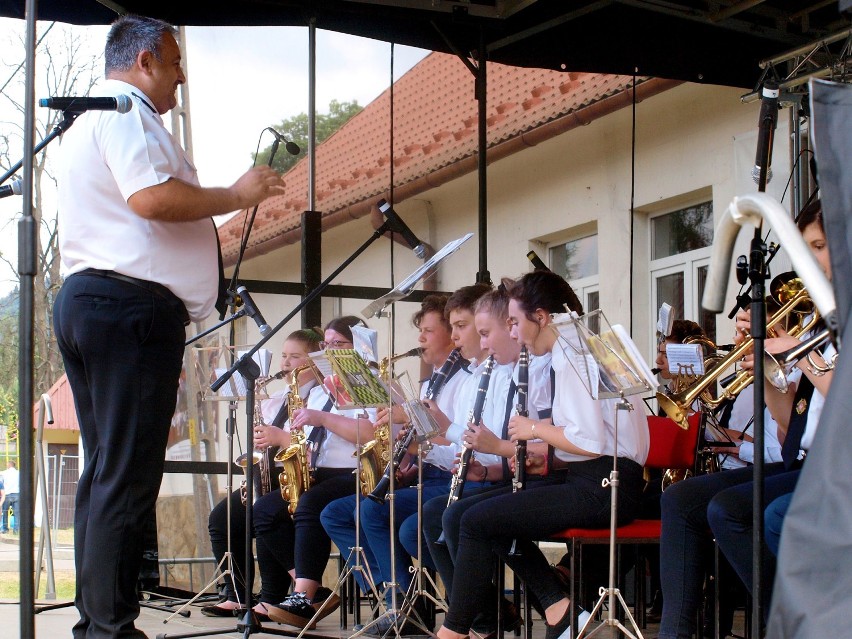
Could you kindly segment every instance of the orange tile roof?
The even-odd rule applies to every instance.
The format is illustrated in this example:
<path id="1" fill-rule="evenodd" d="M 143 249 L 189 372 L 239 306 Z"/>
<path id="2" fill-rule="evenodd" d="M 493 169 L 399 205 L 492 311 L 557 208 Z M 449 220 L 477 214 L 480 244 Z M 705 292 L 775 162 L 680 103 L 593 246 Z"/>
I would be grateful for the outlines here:
<path id="1" fill-rule="evenodd" d="M 432 52 L 394 84 L 394 199 L 398 202 L 476 168 L 477 132 L 477 103 L 474 97 L 474 76 L 456 56 Z M 628 76 L 565 72 L 515 67 L 489 63 L 487 70 L 487 110 L 489 162 L 629 105 L 632 78 Z M 323 229 L 367 214 L 375 199 L 386 195 L 390 178 L 390 89 L 386 91 L 316 148 L 316 208 L 323 212 Z M 308 208 L 307 156 L 286 174 L 287 194 L 270 198 L 259 207 L 245 257 L 264 253 L 299 239 L 301 212 Z M 219 231 L 225 264 L 233 264 L 238 252 L 244 217 L 241 213 L 223 225 Z M 637 91 L 645 97 L 675 86 L 680 83 L 639 77 Z M 530 139 L 530 133 L 551 126 L 547 134 Z M 609 101 L 607 110 L 593 108 Z M 505 147 L 496 157 L 492 152 Z"/>
<path id="2" fill-rule="evenodd" d="M 50 425 L 45 422 L 45 429 L 79 431 L 79 428 L 72 391 L 66 374 L 63 374 L 53 385 L 47 393 L 50 397 L 54 423 Z M 41 418 L 39 414 L 40 398 L 33 408 L 33 424 L 37 429 Z"/>

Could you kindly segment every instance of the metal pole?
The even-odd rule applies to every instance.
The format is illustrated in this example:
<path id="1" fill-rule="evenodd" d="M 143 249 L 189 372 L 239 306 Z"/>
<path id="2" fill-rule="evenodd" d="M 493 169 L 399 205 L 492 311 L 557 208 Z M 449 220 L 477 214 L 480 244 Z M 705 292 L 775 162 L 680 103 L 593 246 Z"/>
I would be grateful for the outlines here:
<path id="1" fill-rule="evenodd" d="M 23 184 L 22 217 L 19 223 L 18 267 L 20 284 L 19 343 L 19 401 L 18 406 L 19 428 L 20 494 L 19 521 L 20 538 L 19 557 L 20 595 L 20 637 L 35 637 L 34 622 L 34 538 L 32 525 L 34 516 L 33 455 L 33 420 L 32 409 L 34 397 L 33 381 L 34 335 L 34 281 L 36 273 L 36 226 L 33 214 L 33 149 L 35 137 L 35 56 L 37 0 L 26 0 L 26 15 L 25 113 L 23 143 Z"/>
<path id="2" fill-rule="evenodd" d="M 475 93 L 478 106 L 478 187 L 479 201 L 478 205 L 479 225 L 479 270 L 477 274 L 477 282 L 490 283 L 491 279 L 487 263 L 487 176 L 486 172 L 487 138 L 487 83 L 486 60 L 487 56 L 484 30 L 481 30 Z"/>
<path id="3" fill-rule="evenodd" d="M 309 21 L 309 76 L 308 99 L 308 147 L 309 151 L 308 166 L 308 209 L 313 212 L 316 208 L 315 195 L 316 167 L 316 42 L 316 17 L 311 17 Z"/>

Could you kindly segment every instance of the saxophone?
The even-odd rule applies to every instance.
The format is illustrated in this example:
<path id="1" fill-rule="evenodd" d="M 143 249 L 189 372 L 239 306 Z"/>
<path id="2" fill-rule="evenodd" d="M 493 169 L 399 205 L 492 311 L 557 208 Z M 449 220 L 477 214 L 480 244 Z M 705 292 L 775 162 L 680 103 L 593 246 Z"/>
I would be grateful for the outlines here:
<path id="1" fill-rule="evenodd" d="M 360 488 L 363 496 L 369 496 L 375 488 L 391 456 L 391 421 L 389 417 L 388 422 L 376 428 L 374 432 L 375 438 L 363 445 L 360 452 L 361 458 L 361 465 L 359 474 Z M 404 353 L 381 359 L 379 366 L 379 378 L 388 384 L 390 376 L 390 364 L 399 359 L 411 356 L 418 356 L 422 353 L 422 349 L 418 347 Z M 352 456 L 357 456 L 359 452 L 355 451 Z"/>
<path id="2" fill-rule="evenodd" d="M 243 469 L 246 476 L 248 463 L 258 466 L 257 471 L 260 480 L 259 485 L 254 484 L 257 489 L 253 494 L 255 500 L 271 491 L 272 482 L 270 456 L 272 449 L 259 450 L 255 448 L 251 453 L 245 453 L 235 458 L 235 463 Z M 255 400 L 253 418 L 253 428 L 263 425 L 262 400 L 260 392 L 270 383 L 275 380 L 280 379 L 285 375 L 283 370 L 273 376 L 255 381 Z M 246 505 L 247 495 L 246 479 L 244 478 L 240 487 L 241 504 Z"/>
<path id="3" fill-rule="evenodd" d="M 276 454 L 274 460 L 283 464 L 283 469 L 279 476 L 280 486 L 282 497 L 289 503 L 288 510 L 291 515 L 295 513 L 299 499 L 311 486 L 313 482 L 310 465 L 310 459 L 307 449 L 307 438 L 302 429 L 290 430 L 291 440 L 290 445 Z M 289 381 L 290 391 L 288 399 L 288 410 L 291 418 L 295 411 L 304 407 L 304 400 L 300 397 L 298 380 L 299 374 L 311 365 L 304 365 L 293 370 Z"/>

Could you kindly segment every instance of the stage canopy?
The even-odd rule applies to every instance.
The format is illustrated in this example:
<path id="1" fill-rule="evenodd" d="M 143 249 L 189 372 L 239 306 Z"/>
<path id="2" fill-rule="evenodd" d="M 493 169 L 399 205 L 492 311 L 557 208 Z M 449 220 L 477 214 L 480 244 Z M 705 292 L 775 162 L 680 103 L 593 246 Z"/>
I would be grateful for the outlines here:
<path id="1" fill-rule="evenodd" d="M 849 20 L 839 13 L 837 3 L 800 0 L 406 0 L 213 0 L 195 3 L 170 0 L 40 0 L 37 18 L 77 24 L 109 24 L 119 12 L 132 12 L 164 19 L 176 25 L 215 26 L 306 26 L 313 17 L 318 28 L 438 51 L 466 54 L 478 50 L 484 40 L 489 60 L 512 65 L 574 71 L 645 75 L 696 82 L 754 88 L 761 77 L 760 61 L 820 40 L 849 27 Z M 0 16 L 24 18 L 24 0 L 0 0 Z"/>

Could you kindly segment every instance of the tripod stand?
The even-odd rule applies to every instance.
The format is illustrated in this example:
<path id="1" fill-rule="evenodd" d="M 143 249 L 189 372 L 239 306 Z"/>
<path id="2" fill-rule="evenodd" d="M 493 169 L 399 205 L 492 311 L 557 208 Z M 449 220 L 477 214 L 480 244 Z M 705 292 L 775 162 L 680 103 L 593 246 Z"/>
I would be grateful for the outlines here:
<path id="1" fill-rule="evenodd" d="M 165 619 L 163 623 L 168 623 L 177 615 L 185 615 L 185 609 L 200 599 L 211 588 L 222 579 L 230 579 L 232 588 L 237 597 L 237 603 L 243 608 L 239 586 L 238 587 L 232 550 L 232 510 L 231 497 L 233 489 L 233 464 L 228 463 L 226 479 L 226 495 L 225 499 L 226 515 L 226 551 L 216 566 L 212 579 L 191 598 L 184 603 Z M 236 426 L 236 408 L 237 402 L 232 399 L 229 403 L 229 415 L 227 419 L 226 434 L 228 445 L 228 460 L 233 459 L 233 439 Z M 248 575 L 241 575 L 242 579 L 247 579 Z M 245 605 L 251 605 L 247 601 Z"/>
<path id="2" fill-rule="evenodd" d="M 622 393 L 616 409 L 614 432 L 614 449 L 616 453 L 613 457 L 613 468 L 608 479 L 602 480 L 602 485 L 611 489 L 610 535 L 609 548 L 609 568 L 608 585 L 599 589 L 599 598 L 592 610 L 589 617 L 577 635 L 577 639 L 584 637 L 591 637 L 606 628 L 615 628 L 614 632 L 619 631 L 631 639 L 643 639 L 643 635 L 616 585 L 616 553 L 617 499 L 619 482 L 617 464 L 619 412 L 630 412 L 635 409 L 624 397 Z M 607 602 L 607 616 L 600 625 L 587 634 L 584 634 L 587 626 L 601 608 Z M 632 634 L 615 616 L 616 602 L 620 605 L 636 634 Z"/>
<path id="3" fill-rule="evenodd" d="M 423 479 L 423 460 L 424 456 L 422 443 L 418 443 L 418 474 L 417 517 L 419 534 L 417 540 L 417 566 L 411 568 L 414 574 L 414 578 L 406 594 L 403 607 L 399 614 L 411 621 L 409 613 L 414 612 L 416 619 L 412 620 L 415 625 L 428 632 L 425 621 L 419 618 L 415 605 L 418 599 L 424 599 L 445 612 L 449 607 L 444 599 L 440 599 L 433 593 L 437 593 L 437 584 L 425 567 L 423 563 L 422 507 Z M 425 578 L 428 583 L 430 590 L 425 589 L 423 583 Z"/>

